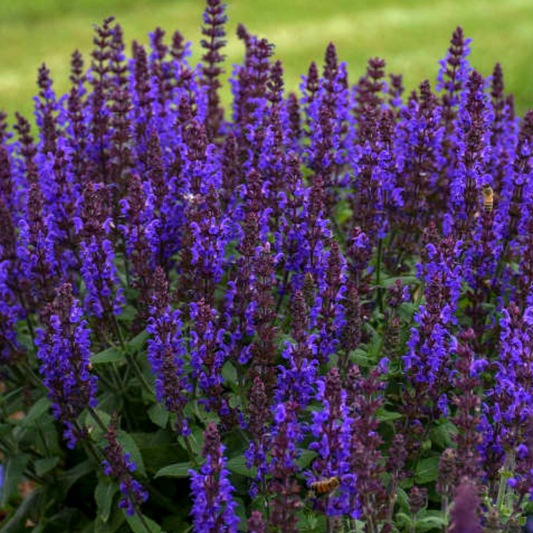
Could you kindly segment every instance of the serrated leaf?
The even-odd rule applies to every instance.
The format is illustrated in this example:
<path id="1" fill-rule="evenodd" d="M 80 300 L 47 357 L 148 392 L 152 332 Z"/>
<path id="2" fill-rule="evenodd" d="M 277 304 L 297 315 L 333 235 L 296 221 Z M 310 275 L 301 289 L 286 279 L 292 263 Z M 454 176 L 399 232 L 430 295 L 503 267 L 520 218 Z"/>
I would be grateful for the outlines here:
<path id="1" fill-rule="evenodd" d="M 95 499 L 98 511 L 98 515 L 104 523 L 108 521 L 111 514 L 114 496 L 119 489 L 116 483 L 101 479 L 99 482 L 95 490 Z"/>
<path id="2" fill-rule="evenodd" d="M 130 527 L 133 533 L 148 533 L 147 529 L 143 523 L 143 519 L 149 528 L 152 533 L 163 533 L 160 526 L 155 522 L 146 516 L 141 514 L 140 517 L 137 513 L 132 516 L 127 515 L 126 511 L 124 509 L 123 512 Z"/>
<path id="3" fill-rule="evenodd" d="M 154 478 L 162 477 L 166 477 L 185 478 L 190 476 L 189 470 L 193 468 L 193 464 L 190 462 L 184 462 L 182 463 L 178 463 L 166 466 L 167 467 L 162 468 L 155 474 Z"/>
<path id="4" fill-rule="evenodd" d="M 122 352 L 118 349 L 114 347 L 111 347 L 94 355 L 90 358 L 91 364 L 101 364 L 114 363 L 123 360 L 123 356 Z"/>
<path id="5" fill-rule="evenodd" d="M 29 461 L 30 457 L 28 454 L 20 454 L 6 456 L 8 460 L 4 460 L 4 464 L 1 489 L 0 504 L 0 509 L 6 506 L 10 498 L 18 492 L 18 484 L 22 481 L 24 471 Z"/>
<path id="6" fill-rule="evenodd" d="M 438 476 L 438 471 L 439 459 L 438 455 L 433 457 L 423 459 L 417 464 L 415 472 L 415 480 L 417 484 L 424 484 L 429 483 L 436 480 Z"/>
<path id="7" fill-rule="evenodd" d="M 52 457 L 40 459 L 35 462 L 35 471 L 38 476 L 43 476 L 51 470 L 58 464 L 60 459 L 56 456 L 57 457 Z"/>
<path id="8" fill-rule="evenodd" d="M 158 426 L 164 429 L 167 426 L 169 418 L 169 412 L 165 409 L 161 403 L 155 403 L 148 409 L 147 413 L 151 421 Z"/>

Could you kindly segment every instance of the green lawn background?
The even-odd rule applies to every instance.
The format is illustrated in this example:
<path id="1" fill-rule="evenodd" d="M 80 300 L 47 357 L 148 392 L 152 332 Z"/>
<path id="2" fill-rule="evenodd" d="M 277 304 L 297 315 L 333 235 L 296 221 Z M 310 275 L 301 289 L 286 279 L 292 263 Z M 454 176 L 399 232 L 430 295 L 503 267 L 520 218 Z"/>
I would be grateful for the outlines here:
<path id="1" fill-rule="evenodd" d="M 515 94 L 519 113 L 533 106 L 532 78 L 533 42 L 533 0 L 227 0 L 230 19 L 226 69 L 229 76 L 233 63 L 242 58 L 242 44 L 235 36 L 236 24 L 241 22 L 252 32 L 266 37 L 276 45 L 276 57 L 282 60 L 285 66 L 287 87 L 294 91 L 312 59 L 322 64 L 325 47 L 331 40 L 337 45 L 340 58 L 348 62 L 352 84 L 360 77 L 370 56 L 386 58 L 389 72 L 403 73 L 407 88 L 411 89 L 428 77 L 433 83 L 438 69 L 437 61 L 444 56 L 453 29 L 461 24 L 467 35 L 473 38 L 472 64 L 485 76 L 489 75 L 496 60 L 503 64 L 507 89 Z M 38 67 L 44 60 L 51 69 L 57 92 L 68 90 L 69 59 L 75 47 L 87 56 L 92 44 L 92 25 L 110 14 L 115 15 L 124 28 L 128 47 L 132 39 L 148 43 L 148 33 L 159 25 L 170 35 L 177 28 L 192 42 L 198 58 L 201 18 L 204 2 L 196 0 L 0 0 L 0 107 L 11 114 L 17 110 L 29 115 L 32 111 L 32 97 L 36 92 L 36 75 Z M 224 100 L 229 101 L 229 90 L 226 83 Z"/>

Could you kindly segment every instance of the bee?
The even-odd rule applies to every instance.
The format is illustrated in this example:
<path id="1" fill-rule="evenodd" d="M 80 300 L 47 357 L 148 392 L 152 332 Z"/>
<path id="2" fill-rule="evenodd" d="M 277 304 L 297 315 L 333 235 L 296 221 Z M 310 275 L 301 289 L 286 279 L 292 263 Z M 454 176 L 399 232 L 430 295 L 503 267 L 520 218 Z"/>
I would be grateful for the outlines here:
<path id="1" fill-rule="evenodd" d="M 331 477 L 329 478 L 313 482 L 309 484 L 309 488 L 311 496 L 321 495 L 328 494 L 332 492 L 337 489 L 340 485 L 340 481 L 338 477 Z"/>
<path id="2" fill-rule="evenodd" d="M 492 187 L 485 183 L 482 187 L 483 203 L 484 211 L 489 214 L 493 211 L 494 197 L 494 193 Z"/>

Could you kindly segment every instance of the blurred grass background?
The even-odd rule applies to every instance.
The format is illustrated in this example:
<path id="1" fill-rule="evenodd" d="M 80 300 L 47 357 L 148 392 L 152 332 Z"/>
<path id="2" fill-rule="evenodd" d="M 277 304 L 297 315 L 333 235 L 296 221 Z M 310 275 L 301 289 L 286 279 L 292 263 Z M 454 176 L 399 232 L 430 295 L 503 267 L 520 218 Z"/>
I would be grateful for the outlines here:
<path id="1" fill-rule="evenodd" d="M 386 58 L 389 72 L 402 73 L 408 91 L 427 78 L 434 81 L 438 68 L 437 61 L 444 56 L 453 30 L 459 24 L 473 40 L 472 64 L 485 76 L 489 75 L 496 61 L 502 62 L 507 90 L 515 94 L 519 113 L 533 106 L 531 61 L 533 57 L 533 0 L 227 0 L 230 18 L 226 70 L 230 75 L 233 63 L 242 59 L 242 43 L 235 37 L 235 28 L 240 21 L 252 32 L 266 37 L 276 45 L 276 57 L 283 61 L 286 71 L 286 84 L 289 89 L 296 89 L 311 60 L 322 64 L 325 48 L 331 40 L 337 45 L 340 59 L 348 62 L 352 84 L 363 74 L 367 58 L 375 56 Z M 113 14 L 123 26 L 128 46 L 134 38 L 147 44 L 149 31 L 160 25 L 170 36 L 176 28 L 192 43 L 195 58 L 199 57 L 199 41 L 203 0 L 0 0 L 0 106 L 11 115 L 18 110 L 29 116 L 32 112 L 32 97 L 36 92 L 37 68 L 44 60 L 51 69 L 56 92 L 67 92 L 70 54 L 77 47 L 87 58 L 92 44 L 92 25 Z M 225 86 L 226 101 L 230 90 Z"/>

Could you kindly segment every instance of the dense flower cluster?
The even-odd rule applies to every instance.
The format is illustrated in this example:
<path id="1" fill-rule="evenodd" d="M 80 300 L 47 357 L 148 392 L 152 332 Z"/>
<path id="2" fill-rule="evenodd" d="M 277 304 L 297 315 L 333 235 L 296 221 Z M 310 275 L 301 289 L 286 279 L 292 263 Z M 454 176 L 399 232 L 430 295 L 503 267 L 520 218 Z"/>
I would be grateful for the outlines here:
<path id="1" fill-rule="evenodd" d="M 221 106 L 227 14 L 221 0 L 206 0 L 200 64 L 190 64 L 190 46 L 178 31 L 169 39 L 157 28 L 146 47 L 135 42 L 128 58 L 121 28 L 111 17 L 96 29 L 89 69 L 78 51 L 72 55 L 71 91 L 57 96 L 47 66 L 40 67 L 35 108 L 36 138 L 27 119 L 17 114 L 11 132 L 5 114 L 0 115 L 0 354 L 2 387 L 6 388 L 0 444 L 8 475 L 55 487 L 44 493 L 51 500 L 31 517 L 48 523 L 75 504 L 66 497 L 74 479 L 97 496 L 96 530 L 117 531 L 125 519 L 134 530 L 186 531 L 188 522 L 196 533 L 333 531 L 374 533 L 425 531 L 513 531 L 526 521 L 533 490 L 533 110 L 518 118 L 498 64 L 487 79 L 469 65 L 470 42 L 457 27 L 439 70 L 435 91 L 427 80 L 405 95 L 401 75 L 387 73 L 384 59 L 370 58 L 365 74 L 353 85 L 332 43 L 327 47 L 322 70 L 312 62 L 296 94 L 285 91 L 282 62 L 274 60 L 272 44 L 240 25 L 237 31 L 246 53 L 231 75 L 232 107 Z M 79 504 L 71 530 L 93 531 L 94 508 Z M 66 439 L 65 447 L 44 412 L 49 403 Z M 1 505 L 8 503 L 20 479 L 8 479 Z M 112 502 L 118 491 L 124 517 Z M 88 479 L 85 464 L 99 472 Z"/>

